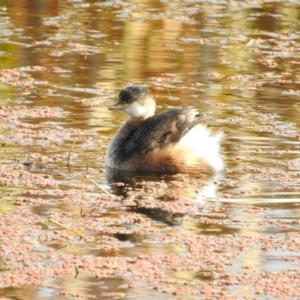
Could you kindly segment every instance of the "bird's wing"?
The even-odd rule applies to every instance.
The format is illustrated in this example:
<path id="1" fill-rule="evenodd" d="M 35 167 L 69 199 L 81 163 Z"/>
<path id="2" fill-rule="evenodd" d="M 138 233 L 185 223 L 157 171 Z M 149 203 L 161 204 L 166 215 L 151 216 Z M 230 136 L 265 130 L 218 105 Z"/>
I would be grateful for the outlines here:
<path id="1" fill-rule="evenodd" d="M 197 110 L 189 107 L 185 107 L 187 108 L 175 109 L 158 114 L 147 119 L 128 137 L 128 139 L 124 145 L 123 152 L 128 159 L 132 155 L 143 155 L 158 148 L 162 149 L 171 144 L 177 143 L 187 132 L 201 121 L 202 117 Z"/>

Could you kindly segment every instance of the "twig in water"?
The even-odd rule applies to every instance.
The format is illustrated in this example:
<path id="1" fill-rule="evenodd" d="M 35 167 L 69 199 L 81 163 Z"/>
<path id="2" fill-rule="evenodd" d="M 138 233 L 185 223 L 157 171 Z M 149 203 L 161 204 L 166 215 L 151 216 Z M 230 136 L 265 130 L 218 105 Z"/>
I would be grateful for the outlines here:
<path id="1" fill-rule="evenodd" d="M 79 274 L 79 270 L 77 266 L 75 264 L 75 278 L 74 276 L 75 280 Z"/>
<path id="2" fill-rule="evenodd" d="M 84 201 L 85 197 L 85 176 L 82 176 L 82 201 Z"/>
<path id="3" fill-rule="evenodd" d="M 48 219 L 48 221 L 59 226 L 61 226 L 61 227 L 71 231 L 82 237 L 83 237 L 87 236 L 82 233 L 76 230 L 72 229 L 71 228 L 64 225 L 60 223 L 50 219 Z"/>
<path id="4" fill-rule="evenodd" d="M 93 180 L 86 176 L 85 175 L 86 179 L 87 179 L 93 183 L 105 193 L 110 197 L 113 198 L 114 196 L 107 191 L 98 184 Z"/>
<path id="5" fill-rule="evenodd" d="M 68 169 L 70 165 L 70 160 L 71 154 L 72 152 L 77 139 L 75 138 L 72 144 L 72 146 L 69 152 L 67 161 Z"/>
<path id="6" fill-rule="evenodd" d="M 89 165 L 88 167 L 88 162 L 86 158 L 86 153 L 83 149 L 84 156 L 84 160 L 86 165 L 86 173 L 88 171 Z"/>
<path id="7" fill-rule="evenodd" d="M 85 213 L 84 212 L 82 207 L 81 206 L 80 215 L 83 219 L 84 218 L 87 216 L 92 214 L 93 212 L 97 210 L 97 208 L 92 208 L 89 212 Z"/>
<path id="8" fill-rule="evenodd" d="M 84 201 L 85 197 L 85 176 L 82 176 L 81 180 L 82 182 L 82 201 Z M 80 216 L 84 217 L 83 212 L 83 208 L 81 205 L 80 210 Z"/>

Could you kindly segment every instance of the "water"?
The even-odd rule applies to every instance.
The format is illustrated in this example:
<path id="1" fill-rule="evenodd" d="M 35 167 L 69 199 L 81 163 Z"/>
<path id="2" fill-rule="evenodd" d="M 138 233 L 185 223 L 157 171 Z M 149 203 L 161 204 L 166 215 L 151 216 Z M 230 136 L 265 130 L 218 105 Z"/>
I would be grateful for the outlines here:
<path id="1" fill-rule="evenodd" d="M 158 112 L 170 107 L 193 106 L 206 114 L 208 124 L 214 131 L 222 130 L 227 135 L 221 146 L 226 165 L 226 171 L 208 180 L 204 185 L 190 183 L 178 189 L 167 181 L 168 189 L 159 196 L 167 202 L 175 195 L 194 201 L 198 205 L 209 203 L 221 207 L 228 204 L 239 205 L 231 211 L 226 209 L 227 218 L 232 214 L 241 221 L 231 225 L 204 225 L 194 216 L 183 213 L 179 216 L 166 213 L 160 208 L 134 210 L 137 215 L 159 229 L 171 230 L 174 225 L 183 231 L 196 230 L 198 235 L 227 236 L 241 231 L 247 236 L 257 235 L 266 236 L 271 234 L 279 237 L 286 232 L 299 232 L 299 180 L 300 168 L 299 147 L 300 141 L 299 66 L 299 4 L 295 1 L 248 1 L 244 3 L 237 1 L 147 1 L 51 1 L 0 1 L 0 102 L 2 106 L 0 118 L 0 158 L 3 165 L 51 180 L 51 185 L 33 178 L 27 181 L 21 178 L 6 182 L 7 174 L 2 173 L 0 208 L 1 214 L 12 214 L 17 205 L 34 213 L 37 219 L 64 213 L 76 220 L 81 220 L 78 211 L 82 208 L 75 196 L 82 193 L 82 175 L 87 174 L 102 186 L 108 188 L 103 163 L 107 144 L 119 126 L 126 118 L 122 113 L 108 111 L 106 107 L 115 102 L 120 88 L 127 83 L 146 83 L 157 98 Z M 103 249 L 93 249 L 95 241 L 88 246 L 74 242 L 65 252 L 80 255 L 134 257 L 141 254 L 181 253 L 182 247 L 171 243 L 161 244 L 162 232 L 142 235 L 127 232 L 126 225 L 120 225 L 129 236 L 123 242 L 111 232 L 106 238 L 117 238 L 116 248 L 104 254 Z M 287 269 L 294 265 L 283 261 L 284 255 L 280 252 L 256 253 L 249 261 L 254 260 L 264 270 L 277 271 Z M 126 210 L 121 202 L 113 203 L 96 211 L 96 219 L 122 218 Z M 30 290 L 30 299 L 58 299 L 57 293 L 41 288 Z M 86 181 L 86 197 L 96 206 L 100 190 Z M 0 294 L 12 299 L 27 299 L 22 295 L 22 286 L 12 290 L 4 288 Z M 113 276 L 108 279 L 108 290 L 124 292 L 127 288 L 119 287 L 121 279 Z M 149 293 L 142 286 L 139 290 L 145 299 L 153 294 L 158 299 L 167 299 L 159 291 Z M 265 220 L 277 222 L 290 222 L 286 230 L 264 224 Z M 254 217 L 245 211 L 249 204 L 263 210 Z M 201 273 L 193 271 L 169 278 L 202 277 Z M 113 193 L 123 195 L 128 192 L 128 186 L 111 188 Z M 98 241 L 102 239 L 101 225 L 96 232 L 90 233 Z M 65 245 L 46 243 L 42 246 L 59 249 Z M 62 277 L 58 285 L 61 289 L 70 279 Z M 272 261 L 280 260 L 280 264 L 272 269 Z M 94 281 L 88 277 L 83 280 L 94 286 Z M 10 116 L 2 112 L 11 108 Z M 31 115 L 38 108 L 38 115 Z M 136 184 L 129 183 L 129 189 Z"/>

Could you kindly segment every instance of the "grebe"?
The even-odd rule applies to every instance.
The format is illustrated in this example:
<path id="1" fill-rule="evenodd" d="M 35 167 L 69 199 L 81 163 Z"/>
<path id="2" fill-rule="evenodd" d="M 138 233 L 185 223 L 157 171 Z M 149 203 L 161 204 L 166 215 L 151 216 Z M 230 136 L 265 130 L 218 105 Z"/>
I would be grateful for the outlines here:
<path id="1" fill-rule="evenodd" d="M 163 173 L 167 174 L 186 173 L 208 173 L 223 169 L 223 162 L 219 154 L 220 148 L 220 141 L 223 136 L 221 132 L 213 135 L 205 125 L 200 124 L 202 117 L 196 109 L 189 107 L 174 109 L 155 115 L 156 103 L 152 94 L 143 86 L 128 86 L 119 93 L 118 102 L 108 108 L 111 110 L 123 110 L 129 117 L 125 123 L 118 131 L 111 141 L 107 149 L 105 164 L 106 167 L 125 171 L 132 171 L 146 173 Z"/>

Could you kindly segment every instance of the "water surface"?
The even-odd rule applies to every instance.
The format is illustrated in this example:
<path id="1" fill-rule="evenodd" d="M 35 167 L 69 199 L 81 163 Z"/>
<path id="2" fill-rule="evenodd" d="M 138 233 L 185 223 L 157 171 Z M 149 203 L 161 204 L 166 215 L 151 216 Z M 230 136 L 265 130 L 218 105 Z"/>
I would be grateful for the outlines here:
<path id="1" fill-rule="evenodd" d="M 226 135 L 221 147 L 227 169 L 202 185 L 187 184 L 184 188 L 176 189 L 174 184 L 162 193 L 161 199 L 169 201 L 175 195 L 193 201 L 197 206 L 212 202 L 219 207 L 230 204 L 238 205 L 241 209 L 226 210 L 227 217 L 232 215 L 241 221 L 233 224 L 205 225 L 195 217 L 181 222 L 179 218 L 189 218 L 188 214 L 182 213 L 180 217 L 169 214 L 160 209 L 137 209 L 135 213 L 152 223 L 154 227 L 170 230 L 175 226 L 184 231 L 195 230 L 197 235 L 228 236 L 240 233 L 251 236 L 280 236 L 287 232 L 299 232 L 300 157 L 299 152 L 300 137 L 299 74 L 299 4 L 295 1 L 248 1 L 244 3 L 237 1 L 131 1 L 31 1 L 1 1 L 0 6 L 0 102 L 2 106 L 0 122 L 1 146 L 0 156 L 2 165 L 24 168 L 30 173 L 53 179 L 56 185 L 34 183 L 27 185 L 21 180 L 14 184 L 2 182 L 0 210 L 2 214 L 13 213 L 19 204 L 30 200 L 26 208 L 42 219 L 56 212 L 68 214 L 79 220 L 80 205 L 72 200 L 68 203 L 60 199 L 70 192 L 73 196 L 82 192 L 82 176 L 87 173 L 102 186 L 109 188 L 103 167 L 106 145 L 126 117 L 122 113 L 108 111 L 106 107 L 115 102 L 120 89 L 127 83 L 147 84 L 156 97 L 159 112 L 169 108 L 191 105 L 205 113 L 208 125 L 215 131 L 222 130 Z M 160 244 L 161 234 L 117 236 L 119 253 L 93 249 L 94 244 L 73 244 L 64 251 L 79 255 L 132 257 L 141 254 L 182 253 L 180 245 Z M 283 260 L 285 253 L 279 252 L 256 252 L 243 258 L 248 264 L 259 265 L 261 269 L 275 272 L 296 266 Z M 11 299 L 59 299 L 57 294 L 47 290 L 24 287 L 12 289 L 3 288 L 0 294 Z M 104 279 L 101 284 L 109 291 L 125 292 L 128 283 L 117 277 Z M 127 210 L 120 204 L 113 204 L 118 207 L 106 207 L 96 216 L 100 219 L 107 217 L 121 218 Z M 141 288 L 139 292 L 143 299 L 175 299 L 171 293 L 167 295 Z M 99 286 L 89 277 L 80 280 L 89 295 L 99 295 Z M 205 280 L 201 273 L 179 272 L 169 278 L 195 278 Z M 116 195 L 124 195 L 137 184 L 129 183 L 125 187 L 111 188 Z M 96 199 L 101 192 L 87 183 L 86 198 Z M 253 205 L 262 211 L 254 216 L 246 211 L 247 205 Z M 56 284 L 68 290 L 71 279 L 66 277 Z M 272 227 L 272 222 L 289 221 L 289 228 Z M 33 134 L 19 140 L 18 131 L 31 130 Z M 58 249 L 65 245 L 44 243 L 46 247 Z M 32 111 L 45 108 L 41 116 L 31 115 Z M 3 113 L 3 109 L 12 109 L 11 118 Z M 43 199 L 43 204 L 33 205 L 35 198 Z M 160 178 L 143 180 L 147 182 L 161 182 Z M 36 153 L 45 157 L 46 162 L 36 157 Z M 46 111 L 46 107 L 53 109 L 57 115 Z M 239 272 L 237 267 L 230 270 L 234 273 Z"/>

